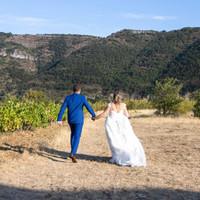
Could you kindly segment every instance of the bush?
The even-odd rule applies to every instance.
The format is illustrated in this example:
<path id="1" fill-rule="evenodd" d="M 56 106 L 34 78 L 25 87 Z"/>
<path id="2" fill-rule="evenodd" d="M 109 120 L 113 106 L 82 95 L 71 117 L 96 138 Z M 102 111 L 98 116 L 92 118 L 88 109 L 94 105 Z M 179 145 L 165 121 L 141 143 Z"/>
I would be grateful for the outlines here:
<path id="1" fill-rule="evenodd" d="M 9 97 L 2 102 L 0 106 L 0 132 L 15 131 L 15 130 L 24 129 L 30 129 L 34 128 L 48 125 L 51 122 L 56 120 L 59 109 L 60 106 L 50 101 L 40 101 L 40 102 L 33 100 L 31 100 L 24 98 L 22 100 L 15 97 Z"/>
<path id="2" fill-rule="evenodd" d="M 195 92 L 194 98 L 195 100 L 195 104 L 193 110 L 195 118 L 196 117 L 200 117 L 200 91 L 196 91 L 198 92 Z"/>
<path id="3" fill-rule="evenodd" d="M 104 110 L 108 104 L 108 102 L 100 100 L 99 101 L 95 101 L 97 102 L 91 104 L 92 108 L 96 111 Z"/>
<path id="4" fill-rule="evenodd" d="M 178 111 L 179 104 L 183 101 L 183 97 L 182 99 L 179 94 L 182 87 L 183 86 L 179 84 L 178 85 L 176 80 L 172 78 L 167 78 L 162 81 L 156 81 L 156 85 L 154 89 L 153 95 L 151 98 L 153 105 L 157 110 L 158 112 L 158 114 L 168 115 L 169 114 L 176 114 Z"/>
<path id="5" fill-rule="evenodd" d="M 0 130 L 1 132 L 12 131 L 23 128 L 22 127 L 22 119 L 19 117 L 18 116 L 20 113 L 21 105 L 19 101 L 15 98 L 10 98 L 6 100 L 5 101 L 0 107 Z"/>
<path id="6" fill-rule="evenodd" d="M 193 100 L 189 100 L 185 99 L 180 103 L 179 104 L 177 109 L 177 113 L 180 114 L 185 114 L 193 110 L 195 102 Z"/>
<path id="7" fill-rule="evenodd" d="M 127 105 L 127 109 L 131 110 L 140 109 L 151 109 L 153 108 L 151 102 L 146 99 L 132 99 L 130 100 L 126 100 L 125 102 Z"/>

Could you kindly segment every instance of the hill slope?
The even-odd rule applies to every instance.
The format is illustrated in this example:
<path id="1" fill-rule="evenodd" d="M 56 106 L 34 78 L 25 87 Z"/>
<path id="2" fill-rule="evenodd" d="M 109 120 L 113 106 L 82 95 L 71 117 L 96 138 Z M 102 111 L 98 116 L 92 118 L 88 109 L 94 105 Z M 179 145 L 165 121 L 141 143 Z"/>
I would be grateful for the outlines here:
<path id="1" fill-rule="evenodd" d="M 200 40 L 197 40 L 182 52 L 175 57 L 168 65 L 166 69 L 164 70 L 162 75 L 165 77 L 167 76 L 174 77 L 178 79 L 183 82 L 185 91 L 191 91 L 195 89 L 199 89 L 200 87 Z"/>
<path id="2" fill-rule="evenodd" d="M 184 29 L 166 32 L 126 30 L 126 29 L 112 34 L 105 38 L 91 36 L 73 35 L 16 35 L 0 33 L 0 79 L 1 81 L 0 92 L 2 96 L 7 92 L 21 95 L 25 91 L 30 88 L 43 90 L 47 92 L 50 96 L 59 98 L 64 95 L 74 82 L 80 82 L 85 86 L 84 90 L 89 96 L 98 95 L 104 95 L 116 89 L 120 89 L 126 92 L 130 95 L 143 96 L 151 93 L 151 89 L 155 80 L 161 77 L 168 76 L 173 76 L 181 80 L 185 87 L 185 92 L 194 90 L 198 88 L 200 84 L 193 84 L 199 81 L 196 71 L 199 71 L 199 53 L 198 42 L 200 39 L 200 28 L 184 28 Z M 187 56 L 187 66 L 192 66 L 195 72 L 188 77 L 186 64 L 182 59 L 181 55 Z M 180 70 L 185 64 L 185 73 L 180 76 Z"/>

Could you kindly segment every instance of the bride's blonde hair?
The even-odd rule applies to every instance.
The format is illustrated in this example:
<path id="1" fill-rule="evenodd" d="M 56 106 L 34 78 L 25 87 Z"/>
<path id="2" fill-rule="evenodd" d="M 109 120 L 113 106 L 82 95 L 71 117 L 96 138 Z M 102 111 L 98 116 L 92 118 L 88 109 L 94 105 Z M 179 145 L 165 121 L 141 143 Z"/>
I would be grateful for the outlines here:
<path id="1" fill-rule="evenodd" d="M 114 103 L 118 103 L 122 102 L 123 98 L 121 94 L 119 93 L 121 92 L 115 92 L 113 96 L 113 101 Z"/>

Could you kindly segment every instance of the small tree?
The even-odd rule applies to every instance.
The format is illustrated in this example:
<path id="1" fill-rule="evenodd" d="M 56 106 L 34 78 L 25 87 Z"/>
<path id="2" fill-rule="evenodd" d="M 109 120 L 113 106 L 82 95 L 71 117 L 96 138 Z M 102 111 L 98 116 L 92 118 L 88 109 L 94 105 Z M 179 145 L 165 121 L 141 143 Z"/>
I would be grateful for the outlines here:
<path id="1" fill-rule="evenodd" d="M 158 111 L 159 114 L 167 115 L 170 114 L 174 114 L 177 112 L 179 104 L 183 101 L 179 94 L 182 87 L 182 85 L 177 83 L 177 80 L 172 78 L 167 78 L 161 81 L 156 81 L 156 85 L 154 89 L 153 95 L 151 99 L 154 106 Z"/>
<path id="2" fill-rule="evenodd" d="M 196 117 L 200 117 L 200 90 L 196 92 L 195 93 L 194 97 L 195 101 L 195 104 L 193 110 L 195 118 Z"/>

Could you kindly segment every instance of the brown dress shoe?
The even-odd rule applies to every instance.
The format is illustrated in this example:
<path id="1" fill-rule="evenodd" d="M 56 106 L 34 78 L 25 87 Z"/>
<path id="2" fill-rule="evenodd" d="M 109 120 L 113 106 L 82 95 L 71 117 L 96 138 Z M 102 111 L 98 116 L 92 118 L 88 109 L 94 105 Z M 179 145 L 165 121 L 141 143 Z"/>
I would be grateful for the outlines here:
<path id="1" fill-rule="evenodd" d="M 70 156 L 71 159 L 73 163 L 77 163 L 77 161 L 75 157 L 76 156 Z"/>

